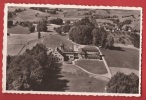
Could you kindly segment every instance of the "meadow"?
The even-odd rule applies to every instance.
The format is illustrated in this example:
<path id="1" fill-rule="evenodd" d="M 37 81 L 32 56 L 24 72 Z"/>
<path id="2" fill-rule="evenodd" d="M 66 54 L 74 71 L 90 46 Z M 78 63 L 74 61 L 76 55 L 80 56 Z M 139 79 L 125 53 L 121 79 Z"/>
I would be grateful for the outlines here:
<path id="1" fill-rule="evenodd" d="M 139 70 L 139 50 L 128 48 L 122 48 L 119 47 L 115 48 L 115 50 L 109 50 L 101 48 L 100 49 L 105 58 L 106 61 L 109 67 L 125 68 L 136 69 L 134 70 Z"/>
<path id="2" fill-rule="evenodd" d="M 91 60 L 77 60 L 76 62 L 75 60 L 75 65 L 76 65 L 92 73 L 97 74 L 106 74 L 107 72 L 107 70 L 105 66 L 103 61 Z"/>

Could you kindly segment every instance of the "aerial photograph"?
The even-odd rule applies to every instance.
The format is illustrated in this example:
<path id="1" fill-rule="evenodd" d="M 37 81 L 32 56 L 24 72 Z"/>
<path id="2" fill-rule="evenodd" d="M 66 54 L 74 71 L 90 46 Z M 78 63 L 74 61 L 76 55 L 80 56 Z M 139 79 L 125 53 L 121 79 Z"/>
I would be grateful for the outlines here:
<path id="1" fill-rule="evenodd" d="M 80 93 L 105 93 L 138 94 L 140 93 L 141 69 L 141 15 L 141 10 L 117 9 L 111 9 L 107 7 L 100 9 L 95 7 L 91 9 L 89 8 L 77 8 L 56 7 L 28 6 L 29 7 L 23 6 L 8 6 L 7 11 L 7 30 L 6 34 L 7 42 L 6 40 L 7 50 L 5 55 L 6 57 L 6 76 L 5 82 L 6 84 L 6 91 L 29 91 L 31 94 L 31 91 L 40 91 L 62 92 L 69 93 L 67 92 Z"/>

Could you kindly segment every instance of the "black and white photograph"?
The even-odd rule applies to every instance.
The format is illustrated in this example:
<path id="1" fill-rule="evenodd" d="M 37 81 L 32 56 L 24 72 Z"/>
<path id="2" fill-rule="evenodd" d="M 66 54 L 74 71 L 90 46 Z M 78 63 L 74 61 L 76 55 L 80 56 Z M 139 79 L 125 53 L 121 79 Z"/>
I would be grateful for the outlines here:
<path id="1" fill-rule="evenodd" d="M 110 96 L 133 96 L 137 97 L 141 96 L 141 73 L 142 37 L 142 8 L 138 7 L 98 6 L 65 5 L 37 4 L 6 4 L 4 12 L 5 13 L 4 20 L 3 63 L 3 93 L 21 93 L 36 94 L 77 95 Z"/>

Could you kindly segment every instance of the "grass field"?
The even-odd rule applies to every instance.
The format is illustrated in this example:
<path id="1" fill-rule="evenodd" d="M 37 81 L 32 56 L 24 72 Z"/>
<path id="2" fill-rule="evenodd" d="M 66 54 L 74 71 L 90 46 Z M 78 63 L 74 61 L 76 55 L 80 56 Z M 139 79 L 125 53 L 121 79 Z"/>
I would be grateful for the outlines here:
<path id="1" fill-rule="evenodd" d="M 107 72 L 106 68 L 103 62 L 104 61 L 100 61 L 86 60 L 77 60 L 79 61 L 75 61 L 75 64 L 88 71 L 95 74 L 106 74 Z"/>
<path id="2" fill-rule="evenodd" d="M 28 27 L 18 26 L 14 26 L 10 28 L 8 28 L 8 33 L 13 34 L 27 34 L 31 32 L 29 30 Z"/>
<path id="3" fill-rule="evenodd" d="M 73 43 L 72 42 L 68 40 L 68 36 L 62 36 L 58 34 L 54 34 L 56 35 L 51 35 L 45 38 L 43 43 L 48 47 L 50 48 L 54 48 L 53 49 L 60 46 L 61 42 L 62 43 L 64 44 L 66 48 L 72 48 Z"/>
<path id="4" fill-rule="evenodd" d="M 17 55 L 23 46 L 24 45 L 18 45 L 14 44 L 16 45 L 10 44 L 8 44 L 7 47 L 7 55 Z"/>
<path id="5" fill-rule="evenodd" d="M 83 74 L 73 74 L 64 72 L 64 73 L 61 74 L 65 77 L 63 78 L 69 80 L 69 83 L 67 84 L 68 86 L 68 90 L 65 91 L 72 92 L 97 92 L 101 93 L 100 92 L 104 93 L 105 91 L 105 87 L 107 83 L 108 82 L 101 79 L 96 79 L 88 76 L 88 75 L 81 73 Z"/>
<path id="6" fill-rule="evenodd" d="M 100 49 L 102 53 L 105 57 L 105 59 L 109 67 L 125 68 L 127 68 L 139 70 L 139 51 L 135 49 L 125 48 L 124 48 L 117 50 L 109 50 L 101 48 Z"/>
<path id="7" fill-rule="evenodd" d="M 72 92 L 105 92 L 105 87 L 108 81 L 109 80 L 102 78 L 104 77 L 101 77 L 97 79 L 96 79 L 92 77 L 86 73 L 82 71 L 82 70 L 71 64 L 66 64 L 62 66 L 62 68 L 61 75 L 65 76 L 62 78 L 65 79 L 69 81 L 67 84 L 68 85 L 68 89 L 65 91 Z"/>
<path id="8" fill-rule="evenodd" d="M 35 45 L 38 43 L 41 43 L 45 45 L 46 47 L 55 49 L 55 48 L 60 46 L 61 43 L 64 43 L 65 45 L 65 47 L 70 48 L 71 48 L 73 43 L 67 39 L 69 37 L 67 36 L 62 36 L 57 34 L 53 32 L 41 32 L 41 34 L 42 38 L 40 39 L 37 38 L 38 33 L 37 35 L 37 33 L 25 34 L 14 34 L 13 36 L 13 34 L 10 36 L 8 36 L 7 45 L 8 43 L 8 54 L 13 54 L 13 56 L 16 52 L 16 55 L 18 51 L 19 53 L 20 48 L 22 48 L 22 46 L 17 46 L 19 45 L 23 45 L 27 44 L 27 46 L 23 48 L 22 52 L 21 50 L 21 54 L 28 48 L 30 49 Z"/>

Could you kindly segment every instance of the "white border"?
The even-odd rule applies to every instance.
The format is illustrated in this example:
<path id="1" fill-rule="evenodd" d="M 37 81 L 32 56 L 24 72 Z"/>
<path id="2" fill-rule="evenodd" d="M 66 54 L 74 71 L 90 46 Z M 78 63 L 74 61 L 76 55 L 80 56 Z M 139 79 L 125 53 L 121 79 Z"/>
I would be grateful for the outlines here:
<path id="1" fill-rule="evenodd" d="M 141 64 L 142 60 L 141 62 L 142 56 L 141 58 L 142 54 L 142 14 L 143 16 L 142 12 L 142 8 L 140 7 L 125 7 L 111 6 L 113 7 L 109 6 L 89 6 L 73 5 L 64 5 L 62 4 L 58 5 L 52 4 L 54 5 L 50 4 L 17 4 L 11 3 L 7 3 L 5 4 L 4 13 L 5 13 L 4 16 L 4 27 L 3 34 L 4 32 L 3 43 L 3 52 L 2 50 L 3 56 L 3 63 L 2 72 L 3 70 L 2 75 L 3 75 L 2 82 L 2 93 L 6 93 L 23 94 L 43 94 L 60 95 L 81 95 L 90 96 L 88 95 L 97 96 L 118 96 L 135 97 L 140 97 L 141 95 L 141 70 L 142 62 Z M 89 9 L 116 9 L 133 10 L 140 10 L 141 15 L 140 24 L 141 25 L 140 28 L 140 47 L 141 49 L 139 55 L 140 62 L 139 63 L 140 68 L 139 71 L 139 93 L 137 94 L 133 94 L 117 93 L 97 93 L 81 92 L 63 92 L 47 91 L 18 91 L 6 90 L 6 62 L 7 46 L 7 14 L 8 8 L 9 6 L 26 7 L 41 7 L 58 8 L 72 8 Z"/>

